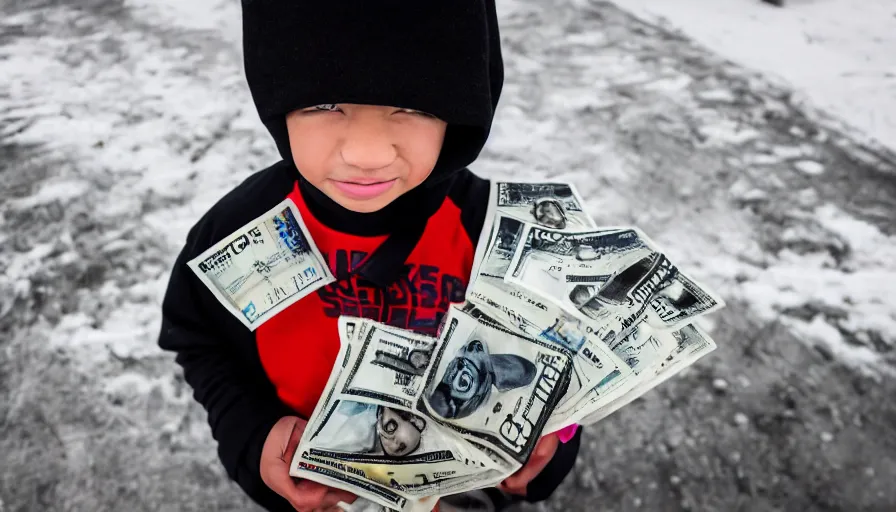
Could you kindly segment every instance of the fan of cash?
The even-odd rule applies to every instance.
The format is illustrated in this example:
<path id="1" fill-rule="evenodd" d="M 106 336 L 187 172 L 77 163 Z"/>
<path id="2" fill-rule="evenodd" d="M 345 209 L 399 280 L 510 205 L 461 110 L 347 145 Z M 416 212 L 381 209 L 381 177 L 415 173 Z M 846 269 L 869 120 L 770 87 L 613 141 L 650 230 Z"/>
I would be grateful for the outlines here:
<path id="1" fill-rule="evenodd" d="M 714 341 L 692 321 L 723 306 L 722 300 L 675 267 L 651 240 L 636 228 L 598 228 L 585 213 L 578 192 L 569 184 L 497 182 L 493 184 L 491 207 L 464 304 L 451 305 L 436 339 L 361 318 L 340 317 L 341 350 L 324 395 L 310 419 L 292 464 L 290 474 L 347 490 L 366 499 L 368 508 L 382 510 L 431 510 L 437 497 L 496 485 L 524 465 L 540 437 L 573 424 L 589 424 L 599 421 L 716 348 Z"/>
<path id="2" fill-rule="evenodd" d="M 493 181 L 486 219 L 464 303 L 451 305 L 435 338 L 361 318 L 341 317 L 338 322 L 341 348 L 323 395 L 308 421 L 289 474 L 353 492 L 360 498 L 350 510 L 431 510 L 440 496 L 494 486 L 521 468 L 541 437 L 574 424 L 588 425 L 601 420 L 717 348 L 714 341 L 693 321 L 724 306 L 722 299 L 677 268 L 645 234 L 635 227 L 599 228 L 585 212 L 580 195 L 572 184 Z M 189 265 L 223 305 L 251 329 L 334 279 L 291 200 L 287 200 L 191 261 Z"/>

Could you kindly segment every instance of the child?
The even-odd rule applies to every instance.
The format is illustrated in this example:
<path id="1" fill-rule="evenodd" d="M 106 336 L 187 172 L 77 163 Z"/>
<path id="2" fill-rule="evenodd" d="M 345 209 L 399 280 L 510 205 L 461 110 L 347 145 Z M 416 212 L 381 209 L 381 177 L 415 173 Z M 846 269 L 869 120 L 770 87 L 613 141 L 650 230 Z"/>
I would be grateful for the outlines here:
<path id="1" fill-rule="evenodd" d="M 282 161 L 249 177 L 210 209 L 192 229 L 174 267 L 164 302 L 160 347 L 174 352 L 197 401 L 205 408 L 225 471 L 251 498 L 269 510 L 318 509 L 355 499 L 351 494 L 288 476 L 288 467 L 306 422 L 323 390 L 339 349 L 338 315 L 361 316 L 432 335 L 451 302 L 462 302 L 488 201 L 488 183 L 466 169 L 484 146 L 503 84 L 503 67 L 494 0 L 430 0 L 423 2 L 345 0 L 324 2 L 243 1 L 244 59 L 248 83 L 261 119 L 276 141 Z M 291 305 L 251 332 L 225 310 L 186 266 L 189 260 L 288 197 L 293 200 L 338 281 Z M 544 437 L 527 464 L 498 489 L 481 494 L 502 502 L 510 495 L 533 502 L 546 498 L 570 470 L 578 450 L 579 437 L 564 445 L 553 435 Z"/>

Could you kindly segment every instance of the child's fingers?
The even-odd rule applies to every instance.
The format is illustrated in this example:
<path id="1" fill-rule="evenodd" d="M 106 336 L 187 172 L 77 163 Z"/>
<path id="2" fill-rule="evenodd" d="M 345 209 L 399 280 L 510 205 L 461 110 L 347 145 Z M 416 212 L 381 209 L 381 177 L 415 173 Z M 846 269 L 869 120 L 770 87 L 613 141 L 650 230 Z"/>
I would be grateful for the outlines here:
<path id="1" fill-rule="evenodd" d="M 328 491 L 322 501 L 321 506 L 326 507 L 335 507 L 339 502 L 352 503 L 357 499 L 357 496 L 344 490 L 332 488 L 328 488 Z"/>
<path id="2" fill-rule="evenodd" d="M 504 481 L 507 486 L 511 488 L 525 488 L 526 484 L 530 481 L 542 471 L 551 458 L 542 454 L 537 454 L 530 458 L 528 463 L 515 474 L 510 476 Z"/>
<path id="3" fill-rule="evenodd" d="M 321 484 L 306 480 L 300 480 L 292 485 L 289 492 L 290 496 L 286 496 L 295 509 L 300 510 L 311 510 L 321 508 L 324 500 L 329 490 L 329 488 Z"/>
<path id="4" fill-rule="evenodd" d="M 301 423 L 301 419 L 297 418 L 291 429 L 289 437 L 283 455 L 284 460 L 287 460 L 289 464 L 298 447 L 303 430 Z"/>
<path id="5" fill-rule="evenodd" d="M 559 444 L 559 437 L 555 432 L 541 438 L 537 444 L 535 450 L 537 454 L 551 458 L 556 451 Z"/>
<path id="6" fill-rule="evenodd" d="M 501 485 L 508 491 L 517 494 L 524 492 L 527 484 L 541 472 L 551 459 L 556 451 L 559 441 L 557 435 L 550 435 L 544 437 L 540 440 L 525 466 L 522 467 L 518 472 L 504 480 Z"/>

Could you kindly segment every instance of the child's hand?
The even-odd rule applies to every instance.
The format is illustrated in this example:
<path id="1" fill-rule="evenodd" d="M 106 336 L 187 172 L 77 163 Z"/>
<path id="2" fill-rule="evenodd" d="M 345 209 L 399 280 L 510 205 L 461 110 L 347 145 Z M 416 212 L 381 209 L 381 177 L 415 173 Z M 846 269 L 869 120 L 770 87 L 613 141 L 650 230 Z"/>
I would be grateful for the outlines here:
<path id="1" fill-rule="evenodd" d="M 540 439 L 526 464 L 515 473 L 503 481 L 498 487 L 505 492 L 522 496 L 526 495 L 528 483 L 539 474 L 553 457 L 559 445 L 559 439 L 556 433 L 552 433 Z"/>
<path id="2" fill-rule="evenodd" d="M 268 487 L 287 500 L 297 511 L 324 510 L 338 510 L 337 503 L 341 501 L 351 503 L 356 499 L 355 495 L 345 491 L 328 487 L 312 481 L 295 479 L 289 475 L 289 467 L 307 422 L 295 416 L 280 418 L 271 430 L 266 439 L 261 455 L 260 470 L 262 479 Z"/>

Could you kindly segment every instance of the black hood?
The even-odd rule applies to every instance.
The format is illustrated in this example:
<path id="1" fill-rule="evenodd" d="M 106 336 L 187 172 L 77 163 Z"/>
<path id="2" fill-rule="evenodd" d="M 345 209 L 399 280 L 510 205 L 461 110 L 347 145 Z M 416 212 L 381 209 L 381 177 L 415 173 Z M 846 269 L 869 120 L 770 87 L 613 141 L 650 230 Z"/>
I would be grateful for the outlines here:
<path id="1" fill-rule="evenodd" d="M 419 216 L 421 203 L 442 202 L 431 194 L 448 187 L 438 186 L 476 159 L 487 139 L 503 84 L 503 64 L 494 0 L 438 0 L 414 1 L 380 0 L 279 1 L 271 0 L 243 0 L 243 40 L 246 77 L 261 120 L 272 134 L 283 160 L 292 161 L 285 121 L 286 114 L 294 110 L 324 103 L 354 103 L 392 106 L 426 111 L 447 122 L 448 127 L 440 156 L 431 176 L 420 186 L 377 214 L 363 220 L 343 209 L 305 182 L 302 191 L 313 198 L 315 215 L 323 212 L 336 229 L 350 228 L 358 222 L 380 224 L 383 217 L 395 219 L 415 208 Z M 389 232 L 386 225 L 374 230 Z"/>

